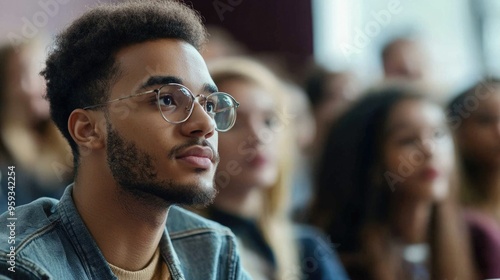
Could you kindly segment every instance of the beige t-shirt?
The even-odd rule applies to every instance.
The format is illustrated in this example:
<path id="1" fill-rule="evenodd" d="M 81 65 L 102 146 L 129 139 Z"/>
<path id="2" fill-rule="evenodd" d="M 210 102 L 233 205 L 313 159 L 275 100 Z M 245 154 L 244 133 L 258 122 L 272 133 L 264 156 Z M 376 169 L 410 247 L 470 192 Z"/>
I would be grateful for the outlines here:
<path id="1" fill-rule="evenodd" d="M 108 264 L 115 275 L 121 280 L 144 280 L 148 279 L 155 280 L 165 280 L 170 279 L 170 275 L 168 267 L 165 262 L 161 260 L 160 255 L 160 251 L 158 247 L 149 264 L 144 268 L 140 270 L 136 271 L 130 271 L 122 269 L 109 263 Z"/>

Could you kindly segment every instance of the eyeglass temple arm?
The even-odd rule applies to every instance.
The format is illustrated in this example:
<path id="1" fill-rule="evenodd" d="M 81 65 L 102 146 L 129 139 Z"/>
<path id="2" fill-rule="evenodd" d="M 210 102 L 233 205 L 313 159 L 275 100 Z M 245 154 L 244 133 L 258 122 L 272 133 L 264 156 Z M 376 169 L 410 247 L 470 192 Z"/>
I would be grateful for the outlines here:
<path id="1" fill-rule="evenodd" d="M 98 104 L 85 107 L 82 109 L 85 110 L 92 109 L 104 106 L 111 103 L 122 100 L 126 99 L 143 95 L 158 91 L 158 89 L 154 89 L 154 90 L 147 91 L 145 92 L 137 93 L 127 96 L 111 100 L 108 101 L 103 103 Z"/>
<path id="2" fill-rule="evenodd" d="M 216 111 L 216 113 L 219 113 L 227 111 L 232 109 L 235 108 L 235 109 L 239 107 L 239 103 L 235 103 L 234 107 L 227 107 Z"/>

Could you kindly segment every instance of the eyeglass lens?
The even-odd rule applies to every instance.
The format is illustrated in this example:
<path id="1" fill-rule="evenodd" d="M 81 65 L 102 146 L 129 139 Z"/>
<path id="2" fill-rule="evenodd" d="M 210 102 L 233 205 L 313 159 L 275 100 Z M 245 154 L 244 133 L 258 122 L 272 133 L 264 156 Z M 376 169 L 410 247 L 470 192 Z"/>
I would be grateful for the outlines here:
<path id="1" fill-rule="evenodd" d="M 166 85 L 161 88 L 158 97 L 158 105 L 163 116 L 167 120 L 174 123 L 184 122 L 190 114 L 193 107 L 193 98 L 190 92 L 185 87 L 174 85 Z M 203 105 L 207 111 L 207 113 L 213 117 L 218 131 L 225 131 L 232 127 L 234 123 L 236 115 L 235 104 L 232 98 L 228 94 L 222 93 L 214 93 L 209 96 Z"/>
<path id="2" fill-rule="evenodd" d="M 210 102 L 215 105 L 213 112 L 215 112 L 214 118 L 218 131 L 225 131 L 231 128 L 234 124 L 236 117 L 236 112 L 235 105 L 233 99 L 229 95 L 222 93 L 216 93 L 211 95 L 207 103 Z"/>

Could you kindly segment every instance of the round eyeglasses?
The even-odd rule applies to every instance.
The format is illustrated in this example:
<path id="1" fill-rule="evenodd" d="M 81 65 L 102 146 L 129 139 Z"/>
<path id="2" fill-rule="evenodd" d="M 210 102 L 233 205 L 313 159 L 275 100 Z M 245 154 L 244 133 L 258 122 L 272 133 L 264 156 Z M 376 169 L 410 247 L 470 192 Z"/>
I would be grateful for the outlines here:
<path id="1" fill-rule="evenodd" d="M 152 93 L 156 93 L 156 103 L 163 119 L 168 122 L 174 124 L 184 123 L 191 115 L 193 111 L 195 100 L 199 98 L 199 103 L 204 109 L 208 115 L 214 119 L 216 131 L 225 132 L 232 128 L 236 120 L 236 110 L 240 104 L 229 94 L 221 92 L 214 92 L 205 97 L 202 93 L 195 97 L 188 88 L 180 84 L 170 83 L 161 86 L 160 88 L 123 97 L 108 101 L 100 104 L 84 107 L 84 110 L 92 109 L 104 106 L 113 102 Z"/>

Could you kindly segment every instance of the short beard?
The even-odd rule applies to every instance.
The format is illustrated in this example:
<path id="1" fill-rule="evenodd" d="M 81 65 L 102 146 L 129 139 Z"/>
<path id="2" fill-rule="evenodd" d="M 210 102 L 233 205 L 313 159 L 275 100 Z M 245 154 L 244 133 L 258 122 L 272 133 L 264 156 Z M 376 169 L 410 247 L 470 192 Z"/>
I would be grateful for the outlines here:
<path id="1" fill-rule="evenodd" d="M 107 120 L 107 162 L 113 177 L 120 187 L 123 192 L 130 194 L 136 198 L 151 206 L 159 208 L 166 208 L 173 204 L 177 204 L 193 206 L 206 206 L 212 203 L 217 192 L 215 188 L 204 188 L 195 184 L 181 184 L 177 183 L 172 180 L 162 180 L 158 179 L 158 173 L 152 156 L 145 152 L 140 150 L 133 142 L 128 142 L 122 138 L 116 130 L 115 131 Z"/>

